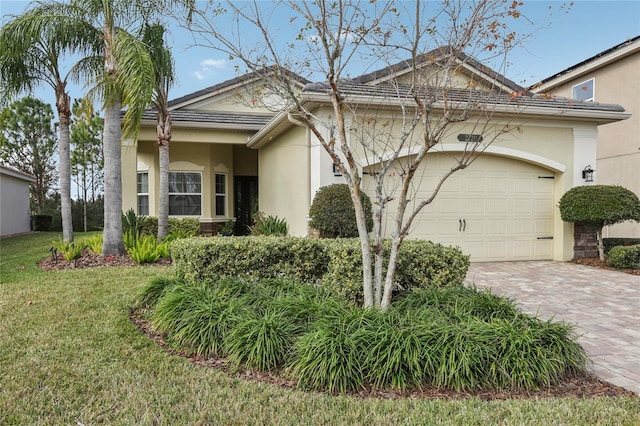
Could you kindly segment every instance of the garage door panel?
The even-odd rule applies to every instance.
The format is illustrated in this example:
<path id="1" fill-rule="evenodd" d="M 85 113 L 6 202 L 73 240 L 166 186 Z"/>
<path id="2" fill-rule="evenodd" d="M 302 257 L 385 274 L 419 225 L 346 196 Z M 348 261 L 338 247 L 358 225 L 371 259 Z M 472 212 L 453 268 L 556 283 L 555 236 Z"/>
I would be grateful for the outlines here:
<path id="1" fill-rule="evenodd" d="M 484 154 L 468 168 L 453 175 L 444 185 L 433 203 L 425 208 L 414 223 L 414 231 L 410 237 L 429 239 L 447 245 L 460 246 L 463 252 L 471 255 L 472 261 L 545 259 L 552 259 L 553 240 L 538 240 L 553 236 L 553 217 L 556 209 L 553 200 L 554 179 L 540 179 L 539 176 L 549 176 L 554 174 L 538 166 L 512 159 Z M 430 197 L 433 186 L 450 166 L 451 158 L 447 155 L 432 155 L 425 169 L 425 174 L 417 179 L 415 186 L 418 190 L 414 199 L 417 202 Z"/>
<path id="2" fill-rule="evenodd" d="M 514 200 L 513 201 L 513 212 L 517 214 L 530 214 L 533 210 L 533 204 L 532 200 L 528 199 L 516 199 Z"/>
<path id="3" fill-rule="evenodd" d="M 508 231 L 508 221 L 505 217 L 504 219 L 492 219 L 488 220 L 487 234 L 491 235 L 505 235 Z"/>
<path id="4" fill-rule="evenodd" d="M 484 213 L 489 213 L 490 215 L 501 214 L 507 214 L 509 211 L 508 200 L 504 199 L 494 199 L 496 198 L 488 200 L 489 206 L 489 210 Z"/>

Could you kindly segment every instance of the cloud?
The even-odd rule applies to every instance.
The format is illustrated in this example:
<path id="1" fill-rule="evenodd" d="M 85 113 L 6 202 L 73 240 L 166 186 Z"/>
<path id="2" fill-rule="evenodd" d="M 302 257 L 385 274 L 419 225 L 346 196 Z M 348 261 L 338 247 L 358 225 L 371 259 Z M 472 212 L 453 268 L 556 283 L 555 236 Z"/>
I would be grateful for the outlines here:
<path id="1" fill-rule="evenodd" d="M 200 69 L 194 71 L 195 77 L 199 80 L 203 80 L 211 76 L 215 75 L 215 70 L 222 70 L 229 69 L 229 64 L 227 60 L 221 59 L 217 59 L 209 58 L 200 62 Z"/>

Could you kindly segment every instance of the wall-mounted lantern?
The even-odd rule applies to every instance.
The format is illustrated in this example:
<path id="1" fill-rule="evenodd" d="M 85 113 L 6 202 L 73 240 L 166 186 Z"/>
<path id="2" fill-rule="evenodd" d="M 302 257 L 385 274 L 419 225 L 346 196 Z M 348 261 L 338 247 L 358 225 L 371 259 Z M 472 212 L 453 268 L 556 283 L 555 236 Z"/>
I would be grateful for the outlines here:
<path id="1" fill-rule="evenodd" d="M 585 181 L 586 182 L 593 182 L 593 174 L 595 170 L 592 169 L 590 165 L 587 165 L 582 171 L 582 177 Z"/>

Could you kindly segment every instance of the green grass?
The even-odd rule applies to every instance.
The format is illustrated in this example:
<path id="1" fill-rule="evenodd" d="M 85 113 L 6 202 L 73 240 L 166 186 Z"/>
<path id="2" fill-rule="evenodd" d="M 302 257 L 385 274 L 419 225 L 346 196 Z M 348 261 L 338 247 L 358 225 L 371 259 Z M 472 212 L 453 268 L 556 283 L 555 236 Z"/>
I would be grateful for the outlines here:
<path id="1" fill-rule="evenodd" d="M 40 271 L 35 263 L 47 254 L 52 241 L 58 238 L 58 234 L 45 233 L 0 240 L 0 425 L 74 425 L 78 424 L 141 425 L 191 425 L 195 424 L 228 425 L 283 425 L 300 424 L 327 425 L 450 424 L 483 425 L 489 424 L 526 425 L 576 424 L 631 425 L 640 424 L 640 398 L 542 399 L 485 402 L 478 399 L 452 401 L 407 399 L 393 401 L 358 398 L 282 389 L 274 385 L 237 379 L 219 371 L 198 366 L 164 351 L 137 330 L 129 321 L 129 310 L 142 289 L 154 277 L 171 277 L 171 269 L 149 266 L 117 267 L 49 272 Z"/>

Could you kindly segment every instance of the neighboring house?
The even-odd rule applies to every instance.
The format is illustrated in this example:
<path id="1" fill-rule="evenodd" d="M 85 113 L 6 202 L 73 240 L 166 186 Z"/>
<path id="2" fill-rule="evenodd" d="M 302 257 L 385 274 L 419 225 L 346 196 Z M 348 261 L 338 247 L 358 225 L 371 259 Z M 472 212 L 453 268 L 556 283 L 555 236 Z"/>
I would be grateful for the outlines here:
<path id="1" fill-rule="evenodd" d="M 473 101 L 477 96 L 488 100 L 487 111 L 500 111 L 500 126 L 512 122 L 515 131 L 501 136 L 470 167 L 451 176 L 432 205 L 426 207 L 414 224 L 411 236 L 459 246 L 475 261 L 548 259 L 567 260 L 573 257 L 573 226 L 560 220 L 557 204 L 560 198 L 570 187 L 585 184 L 581 171 L 588 165 L 595 164 L 597 126 L 629 118 L 621 106 L 538 97 L 468 57 L 461 56 L 456 83 L 447 93 L 458 102 Z M 343 181 L 314 135 L 301 126 L 285 111 L 279 111 L 277 97 L 262 91 L 262 102 L 251 102 L 259 96 L 260 86 L 250 74 L 175 100 L 171 104 L 174 127 L 171 149 L 172 197 L 172 215 L 200 217 L 204 230 L 235 217 L 244 222 L 243 215 L 255 208 L 257 186 L 260 211 L 286 219 L 291 235 L 309 235 L 307 215 L 315 192 L 322 186 Z M 398 108 L 393 105 L 393 95 L 403 90 L 402 84 L 410 75 L 410 67 L 403 62 L 351 80 L 343 88 L 346 96 L 363 101 L 355 115 L 347 116 L 352 144 L 374 116 L 394 130 L 398 119 Z M 123 208 L 137 208 L 138 213 L 156 215 L 158 170 L 154 114 L 149 112 L 137 141 L 127 141 L 123 150 Z M 473 129 L 464 123 L 455 126 L 422 168 L 415 184 L 414 198 L 424 196 L 442 173 L 451 167 L 452 156 L 464 150 L 465 143 L 459 140 L 460 135 L 473 133 Z M 299 99 L 322 121 L 330 121 L 332 111 L 325 84 L 307 82 L 297 77 L 300 89 Z M 370 191 L 377 162 L 360 152 L 365 190 Z M 435 61 L 425 59 L 421 73 L 428 74 Z M 409 149 L 402 153 L 408 157 L 415 153 Z M 393 80 L 401 85 L 387 84 Z M 395 184 L 391 175 L 389 185 Z"/>
<path id="2" fill-rule="evenodd" d="M 0 164 L 0 237 L 28 232 L 31 230 L 30 225 L 30 184 L 36 181 L 35 177 L 28 174 Z"/>
<path id="3" fill-rule="evenodd" d="M 592 102 L 621 104 L 632 115 L 630 119 L 602 127 L 598 129 L 596 163 L 592 165 L 595 170 L 594 182 L 599 184 L 620 185 L 629 189 L 640 196 L 640 36 L 637 36 L 543 80 L 532 88 L 534 92 Z M 640 238 L 640 223 L 628 222 L 605 228 L 604 237 Z"/>

